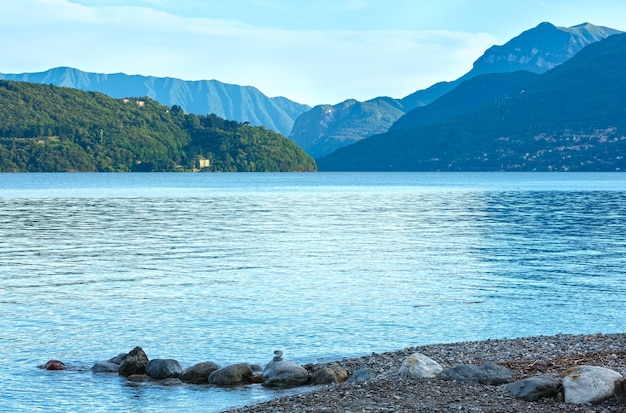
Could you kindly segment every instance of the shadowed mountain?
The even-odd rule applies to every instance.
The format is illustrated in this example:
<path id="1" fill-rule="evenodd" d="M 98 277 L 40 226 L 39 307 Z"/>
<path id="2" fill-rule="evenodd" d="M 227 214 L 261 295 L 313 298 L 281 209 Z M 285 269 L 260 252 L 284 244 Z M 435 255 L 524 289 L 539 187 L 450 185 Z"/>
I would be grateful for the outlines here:
<path id="1" fill-rule="evenodd" d="M 55 85 L 89 91 L 97 91 L 115 98 L 122 98 L 132 96 L 146 96 L 162 104 L 170 106 L 179 105 L 185 112 L 202 115 L 214 114 L 222 118 L 244 122 L 249 122 L 253 125 L 262 126 L 288 136 L 296 118 L 311 107 L 299 104 L 282 97 L 269 98 L 253 87 L 228 84 L 213 80 L 187 81 L 174 78 L 163 78 L 148 76 L 118 74 L 100 74 L 81 71 L 73 68 L 59 67 L 44 72 L 16 74 L 0 74 L 0 79 Z"/>
<path id="2" fill-rule="evenodd" d="M 407 129 L 423 125 L 434 124 L 444 120 L 498 101 L 514 94 L 518 94 L 524 89 L 532 85 L 540 76 L 527 71 L 515 71 L 517 72 L 484 74 L 470 79 L 462 83 L 457 87 L 428 105 L 416 108 L 404 115 L 393 124 L 389 130 Z"/>
<path id="3" fill-rule="evenodd" d="M 534 170 L 605 171 L 626 170 L 626 77 L 623 72 L 626 65 L 626 34 L 619 34 L 589 45 L 568 61 L 541 75 L 517 93 L 434 124 L 424 124 L 412 128 L 395 130 L 363 140 L 318 160 L 318 169 L 323 170 L 467 171 L 510 170 L 530 171 Z"/>
<path id="4" fill-rule="evenodd" d="M 569 28 L 557 27 L 549 23 L 541 23 L 540 25 L 523 33 L 501 46 L 494 46 L 487 50 L 475 63 L 471 71 L 455 81 L 438 83 L 426 89 L 415 92 L 401 99 L 393 99 L 386 97 L 379 97 L 364 102 L 348 101 L 335 105 L 322 105 L 314 108 L 297 118 L 289 137 L 314 157 L 319 157 L 329 154 L 334 149 L 348 145 L 370 136 L 387 131 L 393 123 L 406 113 L 418 107 L 427 105 L 466 81 L 479 75 L 487 73 L 503 73 L 524 70 L 536 73 L 543 73 L 566 61 L 577 53 L 586 45 L 620 32 L 616 30 L 587 23 Z M 349 116 L 345 116 L 345 106 L 350 106 Z"/>

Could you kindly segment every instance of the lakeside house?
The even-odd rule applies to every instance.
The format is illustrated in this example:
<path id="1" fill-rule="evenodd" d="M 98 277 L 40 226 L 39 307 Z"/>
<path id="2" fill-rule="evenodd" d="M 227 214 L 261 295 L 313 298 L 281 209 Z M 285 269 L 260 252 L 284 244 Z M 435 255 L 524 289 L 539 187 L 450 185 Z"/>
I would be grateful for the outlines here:
<path id="1" fill-rule="evenodd" d="M 210 167 L 210 160 L 202 157 L 197 157 L 199 158 L 195 158 L 195 167 L 201 170 Z"/>

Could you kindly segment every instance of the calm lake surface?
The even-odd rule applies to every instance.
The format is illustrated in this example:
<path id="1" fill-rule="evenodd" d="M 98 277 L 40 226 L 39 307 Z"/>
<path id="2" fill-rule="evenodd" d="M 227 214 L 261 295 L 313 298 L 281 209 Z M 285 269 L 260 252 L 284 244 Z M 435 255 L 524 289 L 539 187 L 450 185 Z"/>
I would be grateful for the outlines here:
<path id="1" fill-rule="evenodd" d="M 176 358 L 185 367 L 208 359 L 222 366 L 242 361 L 264 365 L 281 348 L 286 359 L 306 363 L 436 343 L 563 333 L 626 332 L 626 174 L 403 173 L 239 174 L 0 174 L 0 353 L 4 361 L 0 374 L 0 411 L 213 412 L 282 395 L 256 385 L 232 390 L 198 386 L 163 387 L 151 384 L 132 385 L 116 376 L 89 373 L 92 364 L 141 345 L 150 358 Z M 48 372 L 35 367 L 53 358 L 65 361 L 74 371 Z"/>

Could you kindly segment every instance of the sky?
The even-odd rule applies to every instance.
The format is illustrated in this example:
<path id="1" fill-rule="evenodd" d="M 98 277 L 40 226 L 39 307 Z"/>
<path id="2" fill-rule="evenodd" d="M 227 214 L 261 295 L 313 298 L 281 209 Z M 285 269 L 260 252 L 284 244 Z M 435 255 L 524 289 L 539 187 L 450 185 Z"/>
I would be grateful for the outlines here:
<path id="1" fill-rule="evenodd" d="M 335 104 L 348 99 L 366 100 L 381 96 L 400 98 L 438 82 L 454 80 L 470 70 L 474 61 L 493 45 L 499 45 L 545 21 L 565 28 L 586 22 L 626 31 L 626 3 L 622 0 L 241 0 L 0 0 L 0 73 L 41 72 L 55 67 L 66 66 L 97 73 L 121 73 L 195 80 L 217 80 L 221 82 L 255 87 L 269 97 L 283 96 L 304 105 Z"/>

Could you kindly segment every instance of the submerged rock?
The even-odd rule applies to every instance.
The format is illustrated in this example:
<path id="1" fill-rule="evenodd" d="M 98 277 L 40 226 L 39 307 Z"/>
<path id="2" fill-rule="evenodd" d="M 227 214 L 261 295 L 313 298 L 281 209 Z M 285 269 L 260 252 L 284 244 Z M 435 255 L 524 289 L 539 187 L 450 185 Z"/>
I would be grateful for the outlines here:
<path id="1" fill-rule="evenodd" d="M 64 363 L 62 361 L 58 360 L 50 360 L 48 361 L 42 365 L 38 366 L 40 369 L 49 370 L 66 370 L 68 369 Z"/>

